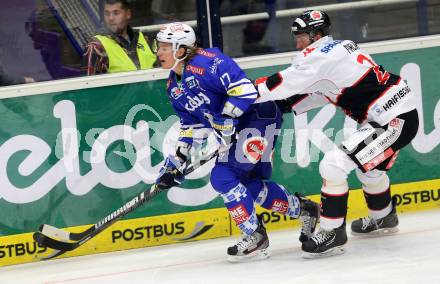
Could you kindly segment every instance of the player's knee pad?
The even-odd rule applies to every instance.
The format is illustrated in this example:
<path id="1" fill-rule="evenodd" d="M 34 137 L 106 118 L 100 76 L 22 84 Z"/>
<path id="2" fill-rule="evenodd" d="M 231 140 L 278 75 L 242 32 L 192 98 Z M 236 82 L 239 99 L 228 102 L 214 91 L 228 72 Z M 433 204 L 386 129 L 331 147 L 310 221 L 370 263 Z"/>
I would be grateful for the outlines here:
<path id="1" fill-rule="evenodd" d="M 347 173 L 342 169 L 335 164 L 331 157 L 326 158 L 326 155 L 321 162 L 319 168 L 320 174 L 323 179 L 323 185 L 321 191 L 326 194 L 334 196 L 335 195 L 342 195 L 348 192 Z"/>
<path id="2" fill-rule="evenodd" d="M 356 175 L 359 180 L 362 184 L 363 190 L 368 193 L 371 194 L 378 194 L 385 191 L 385 190 L 389 189 L 390 185 L 389 177 L 388 176 L 385 171 L 375 170 L 369 171 L 364 173 L 359 169 L 356 170 Z"/>

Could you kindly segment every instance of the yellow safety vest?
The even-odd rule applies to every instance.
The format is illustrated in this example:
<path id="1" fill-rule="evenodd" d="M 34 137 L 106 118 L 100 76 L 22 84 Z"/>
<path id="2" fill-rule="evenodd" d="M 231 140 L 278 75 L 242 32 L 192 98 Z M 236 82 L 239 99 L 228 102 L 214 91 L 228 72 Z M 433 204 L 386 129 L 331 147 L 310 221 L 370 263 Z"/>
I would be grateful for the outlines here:
<path id="1" fill-rule="evenodd" d="M 138 70 L 136 66 L 121 46 L 114 40 L 106 36 L 98 35 L 94 37 L 102 43 L 105 50 L 109 59 L 109 64 L 108 73 L 122 72 L 127 71 L 133 71 Z M 156 60 L 156 55 L 152 52 L 143 35 L 140 31 L 139 35 L 136 49 L 140 64 L 141 70 L 152 68 Z"/>

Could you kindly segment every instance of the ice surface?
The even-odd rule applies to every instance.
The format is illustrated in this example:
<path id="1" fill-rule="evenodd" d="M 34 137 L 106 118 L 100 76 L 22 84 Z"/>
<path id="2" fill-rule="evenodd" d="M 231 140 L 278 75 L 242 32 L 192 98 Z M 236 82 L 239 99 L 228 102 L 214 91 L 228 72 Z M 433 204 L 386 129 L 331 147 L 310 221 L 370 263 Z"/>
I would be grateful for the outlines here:
<path id="1" fill-rule="evenodd" d="M 224 284 L 293 283 L 297 284 L 332 283 L 416 283 L 421 284 L 440 283 L 440 210 L 400 214 L 400 232 L 395 235 L 378 238 L 349 237 L 345 254 L 327 258 L 307 260 L 302 258 L 298 239 L 299 231 L 289 230 L 269 233 L 271 244 L 271 258 L 256 262 L 232 264 L 227 262 L 225 255 L 227 247 L 235 242 L 236 238 L 227 238 L 140 249 L 27 264 L 0 268 L 0 282 L 9 284 L 14 283 L 106 283 L 153 283 Z"/>

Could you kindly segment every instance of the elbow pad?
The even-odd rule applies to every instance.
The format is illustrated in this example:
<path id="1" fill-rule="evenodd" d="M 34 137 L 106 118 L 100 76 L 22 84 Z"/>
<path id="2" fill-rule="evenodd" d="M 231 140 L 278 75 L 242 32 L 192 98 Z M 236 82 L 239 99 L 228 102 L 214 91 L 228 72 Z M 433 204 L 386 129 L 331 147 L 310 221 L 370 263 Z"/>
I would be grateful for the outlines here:
<path id="1" fill-rule="evenodd" d="M 265 82 L 267 87 L 269 90 L 270 91 L 274 90 L 277 87 L 283 82 L 283 78 L 280 73 L 276 73 L 267 78 L 266 82 Z"/>

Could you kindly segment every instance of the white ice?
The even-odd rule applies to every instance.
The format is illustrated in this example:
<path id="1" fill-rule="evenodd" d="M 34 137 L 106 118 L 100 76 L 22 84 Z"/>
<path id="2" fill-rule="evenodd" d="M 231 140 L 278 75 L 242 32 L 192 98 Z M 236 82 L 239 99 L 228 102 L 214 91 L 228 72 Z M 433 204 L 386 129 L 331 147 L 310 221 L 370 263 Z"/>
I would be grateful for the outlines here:
<path id="1" fill-rule="evenodd" d="M 88 283 L 122 283 L 213 284 L 220 283 L 224 284 L 293 283 L 297 284 L 332 283 L 415 283 L 419 284 L 440 283 L 440 210 L 400 214 L 400 232 L 395 235 L 377 238 L 369 238 L 349 237 L 345 254 L 327 258 L 307 260 L 302 258 L 298 236 L 298 231 L 288 230 L 269 233 L 271 244 L 271 257 L 263 261 L 233 264 L 227 262 L 225 257 L 226 247 L 234 243 L 236 238 L 225 238 L 140 249 L 27 264 L 0 268 L 0 283 Z"/>

